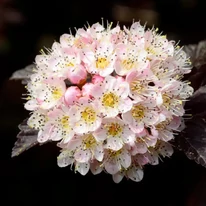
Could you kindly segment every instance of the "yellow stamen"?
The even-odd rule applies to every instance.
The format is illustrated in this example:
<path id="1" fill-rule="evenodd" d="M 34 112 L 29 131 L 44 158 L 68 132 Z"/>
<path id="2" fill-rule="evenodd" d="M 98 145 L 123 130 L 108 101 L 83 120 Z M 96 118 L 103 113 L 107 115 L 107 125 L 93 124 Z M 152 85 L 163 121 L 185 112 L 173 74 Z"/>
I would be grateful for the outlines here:
<path id="1" fill-rule="evenodd" d="M 135 67 L 135 65 L 134 61 L 128 60 L 124 59 L 126 60 L 124 60 L 121 62 L 125 69 L 130 70 Z"/>
<path id="2" fill-rule="evenodd" d="M 65 127 L 65 129 L 69 128 L 68 119 L 69 121 L 69 116 L 63 116 L 61 120 L 61 123 L 64 129 Z"/>
<path id="3" fill-rule="evenodd" d="M 117 104 L 119 100 L 118 96 L 117 96 L 113 93 L 109 92 L 109 93 L 103 95 L 102 104 L 107 107 L 111 107 L 114 108 L 116 104 Z"/>
<path id="4" fill-rule="evenodd" d="M 96 62 L 96 68 L 101 69 L 105 69 L 107 66 L 108 68 L 109 62 L 106 58 L 98 58 Z"/>
<path id="5" fill-rule="evenodd" d="M 92 108 L 88 107 L 84 108 L 86 109 L 81 113 L 81 115 L 85 122 L 89 123 L 93 123 L 96 119 L 96 113 Z"/>
<path id="6" fill-rule="evenodd" d="M 137 106 L 133 106 L 131 113 L 132 111 L 132 115 L 135 120 L 141 120 L 144 116 L 144 112 L 145 108 L 141 105 L 135 105 Z"/>
<path id="7" fill-rule="evenodd" d="M 88 135 L 87 136 L 83 141 L 85 150 L 86 149 L 88 149 L 94 146 L 95 146 L 96 142 L 96 141 L 92 134 L 90 134 Z"/>
<path id="8" fill-rule="evenodd" d="M 122 129 L 121 125 L 120 125 L 117 123 L 112 123 L 108 125 L 105 125 L 106 129 L 107 129 L 108 135 L 115 136 L 120 135 L 118 134 L 122 133 Z"/>
<path id="9" fill-rule="evenodd" d="M 58 88 L 54 88 L 52 91 L 52 95 L 55 100 L 56 100 L 60 99 L 63 95 L 63 94 L 62 90 Z"/>

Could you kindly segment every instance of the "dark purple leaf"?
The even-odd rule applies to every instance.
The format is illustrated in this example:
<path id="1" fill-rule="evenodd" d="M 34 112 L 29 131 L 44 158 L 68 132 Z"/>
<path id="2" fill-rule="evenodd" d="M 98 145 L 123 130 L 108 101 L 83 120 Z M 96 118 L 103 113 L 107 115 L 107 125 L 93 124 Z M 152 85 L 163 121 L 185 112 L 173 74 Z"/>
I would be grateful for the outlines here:
<path id="1" fill-rule="evenodd" d="M 10 78 L 10 80 L 22 80 L 22 84 L 27 84 L 27 82 L 28 82 L 31 75 L 32 73 L 33 75 L 33 69 L 35 69 L 36 68 L 34 64 L 32 64 L 27 66 L 23 69 L 21 69 L 14 72 Z"/>
<path id="2" fill-rule="evenodd" d="M 206 41 L 201 41 L 197 44 L 193 44 L 184 46 L 184 50 L 188 55 L 189 57 L 190 55 L 190 60 L 191 60 L 194 67 L 198 68 L 203 65 L 206 64 Z"/>
<path id="3" fill-rule="evenodd" d="M 16 141 L 14 146 L 12 150 L 12 157 L 17 156 L 25 151 L 38 144 L 37 139 L 37 137 L 38 131 L 30 128 L 27 124 L 27 119 L 26 119 L 19 125 L 19 129 L 21 130 L 17 136 L 17 141 Z"/>
<path id="4" fill-rule="evenodd" d="M 185 130 L 178 136 L 176 138 L 176 143 L 179 149 L 184 152 L 189 159 L 194 160 L 199 164 L 205 167 L 206 167 L 206 112 L 204 113 L 195 115 L 192 119 L 187 121 Z"/>
<path id="5" fill-rule="evenodd" d="M 185 108 L 188 112 L 189 113 L 193 115 L 198 114 L 204 112 L 206 112 L 206 84 L 205 86 L 201 86 L 198 90 L 195 91 L 193 95 L 190 99 L 190 100 L 186 102 Z"/>

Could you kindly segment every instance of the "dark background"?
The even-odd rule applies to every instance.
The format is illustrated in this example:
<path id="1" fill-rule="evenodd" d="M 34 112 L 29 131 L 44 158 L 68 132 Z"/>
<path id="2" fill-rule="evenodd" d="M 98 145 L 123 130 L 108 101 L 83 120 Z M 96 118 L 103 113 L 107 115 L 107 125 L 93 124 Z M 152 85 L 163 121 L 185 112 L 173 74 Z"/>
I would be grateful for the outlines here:
<path id="1" fill-rule="evenodd" d="M 63 169 L 56 166 L 56 157 L 59 153 L 58 148 L 51 144 L 33 148 L 18 157 L 11 159 L 11 150 L 16 140 L 16 135 L 19 131 L 17 125 L 30 114 L 22 108 L 24 102 L 21 98 L 25 90 L 20 81 L 10 81 L 9 78 L 14 71 L 20 69 L 33 62 L 35 57 L 44 46 L 50 47 L 54 40 L 58 41 L 60 35 L 68 32 L 71 27 L 82 27 L 87 21 L 91 24 L 101 21 L 101 17 L 107 20 L 116 22 L 120 20 L 120 24 L 130 25 L 133 18 L 147 24 L 150 28 L 153 24 L 171 39 L 180 40 L 180 45 L 195 43 L 206 38 L 206 9 L 205 0 L 156 0 L 105 1 L 101 0 L 97 1 L 61 0 L 56 1 L 38 0 L 0 0 L 0 101 L 0 189 L 0 205 L 25 205 L 29 206 L 38 205 L 123 205 L 128 206 L 132 205 L 187 206 L 206 206 L 206 169 L 189 160 L 181 153 L 177 151 L 170 159 L 166 159 L 159 166 L 146 166 L 143 182 L 137 183 L 125 179 L 119 184 L 113 183 L 111 176 L 104 173 L 96 176 L 89 174 L 84 177 L 71 171 L 69 167 Z"/>

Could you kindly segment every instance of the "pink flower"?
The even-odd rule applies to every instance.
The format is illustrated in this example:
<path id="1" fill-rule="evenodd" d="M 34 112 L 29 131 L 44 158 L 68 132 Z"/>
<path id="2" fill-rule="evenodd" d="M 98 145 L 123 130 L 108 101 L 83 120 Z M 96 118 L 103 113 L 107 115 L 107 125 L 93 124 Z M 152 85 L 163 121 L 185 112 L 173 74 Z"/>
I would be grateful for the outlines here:
<path id="1" fill-rule="evenodd" d="M 93 84 L 96 84 L 101 82 L 105 79 L 101 76 L 99 75 L 93 75 L 92 78 L 92 80 L 91 80 Z"/>
<path id="2" fill-rule="evenodd" d="M 34 129 L 38 130 L 42 130 L 44 127 L 48 119 L 47 115 L 48 111 L 40 109 L 33 111 L 32 115 L 29 118 L 27 122 L 28 126 Z"/>
<path id="3" fill-rule="evenodd" d="M 161 122 L 154 127 L 156 128 L 151 130 L 153 134 L 156 133 L 156 135 L 158 138 L 159 139 L 166 142 L 171 140 L 174 139 L 174 132 L 177 131 L 181 123 L 181 118 L 179 117 L 174 116 L 173 118 L 172 116 L 172 120 L 168 119 L 164 120 L 166 121 Z"/>
<path id="4" fill-rule="evenodd" d="M 155 111 L 154 107 L 148 103 L 146 102 L 142 103 L 140 103 L 134 104 L 132 108 L 127 112 L 123 114 L 122 115 L 123 120 L 126 122 L 135 133 L 139 133 L 143 131 L 145 127 L 149 127 L 154 125 L 159 121 L 160 117 L 158 111 Z"/>
<path id="5" fill-rule="evenodd" d="M 67 89 L 64 95 L 64 100 L 66 104 L 66 105 L 70 106 L 68 105 L 73 105 L 81 96 L 81 92 L 79 88 L 76 86 L 71 86 L 68 88 Z"/>
<path id="6" fill-rule="evenodd" d="M 91 95 L 92 88 L 94 87 L 94 84 L 92 83 L 85 83 L 82 87 L 82 96 L 88 96 L 89 98 L 93 97 Z"/>
<path id="7" fill-rule="evenodd" d="M 49 112 L 48 115 L 49 120 L 46 123 L 44 128 L 40 130 L 39 135 L 38 133 L 38 138 L 37 140 L 41 143 L 46 141 L 50 139 L 50 140 L 57 141 L 62 140 L 63 143 L 65 143 L 69 142 L 72 137 L 74 136 L 74 132 L 73 128 L 74 124 L 74 120 L 72 114 L 72 110 L 69 108 L 65 106 L 62 106 L 61 109 L 56 109 L 54 110 Z"/>
<path id="8" fill-rule="evenodd" d="M 161 88 L 160 90 L 162 94 L 162 98 L 163 102 L 161 106 L 160 107 L 163 111 L 167 112 L 168 116 L 169 117 L 173 115 L 178 116 L 183 116 L 184 112 L 183 103 L 182 99 L 178 97 L 183 88 L 183 84 L 182 82 L 169 78 L 171 79 L 168 79 L 163 82 L 161 82 L 162 86 L 160 84 L 159 87 Z"/>
<path id="9" fill-rule="evenodd" d="M 96 141 L 105 141 L 104 148 L 105 148 L 117 151 L 123 147 L 123 145 L 128 143 L 133 144 L 135 140 L 135 135 L 130 129 L 127 124 L 126 124 L 119 118 L 105 118 L 104 120 L 103 118 L 100 128 L 93 133 L 94 137 L 98 140 Z"/>
<path id="10" fill-rule="evenodd" d="M 105 152 L 105 156 L 103 164 L 104 164 L 105 169 L 108 173 L 113 175 L 120 171 L 122 168 L 125 169 L 129 168 L 129 167 L 131 164 L 131 156 L 127 149 L 123 148 L 121 150 L 115 151 L 108 150 Z"/>
<path id="11" fill-rule="evenodd" d="M 144 50 L 145 39 L 144 38 L 145 31 L 145 27 L 141 26 L 140 23 L 141 22 L 134 22 L 131 26 L 129 30 L 124 26 L 124 31 L 128 34 L 128 38 L 129 40 L 133 45 L 137 46 L 142 50 Z"/>
<path id="12" fill-rule="evenodd" d="M 117 60 L 115 66 L 115 70 L 118 75 L 124 76 L 128 74 L 130 72 L 134 70 L 138 71 L 143 70 L 147 67 L 148 67 L 149 62 L 147 59 L 147 52 L 134 45 L 130 44 L 121 44 L 117 46 Z"/>
<path id="13" fill-rule="evenodd" d="M 27 86 L 28 97 L 24 107 L 32 113 L 27 123 L 29 127 L 38 130 L 37 140 L 40 144 L 49 141 L 58 141 L 57 146 L 62 149 L 57 159 L 57 164 L 61 167 L 74 166 L 74 171 L 86 176 L 90 169 L 93 174 L 98 174 L 104 171 L 112 175 L 114 181 L 118 183 L 125 177 L 137 182 L 143 179 L 143 166 L 147 164 L 158 165 L 160 157 L 170 157 L 174 151 L 168 141 L 173 139 L 175 133 L 183 129 L 184 106 L 186 99 L 192 95 L 193 89 L 188 82 L 182 81 L 183 75 L 191 71 L 190 62 L 185 52 L 172 41 L 168 41 L 166 37 L 158 33 L 153 29 L 147 29 L 138 22 L 133 22 L 130 28 L 121 29 L 118 24 L 112 28 L 112 23 L 106 25 L 102 22 L 83 28 L 77 29 L 75 35 L 69 34 L 64 34 L 60 37 L 59 42 L 54 42 L 51 49 L 42 50 L 40 55 L 36 56 L 34 69 Z"/>
<path id="14" fill-rule="evenodd" d="M 123 82 L 119 79 L 115 78 L 111 76 L 107 76 L 104 80 L 104 81 L 99 83 L 94 86 L 91 92 L 91 94 L 96 100 L 100 102 L 99 111 L 106 117 L 113 117 L 117 116 L 120 112 L 124 113 L 130 110 L 132 106 L 132 101 L 128 98 L 129 90 L 129 86 L 127 82 Z"/>
<path id="15" fill-rule="evenodd" d="M 97 101 L 96 100 L 92 101 L 89 97 L 81 97 L 76 103 L 75 105 L 71 106 L 72 115 L 75 119 L 74 131 L 78 134 L 83 134 L 85 133 L 94 131 L 100 127 L 102 120 L 99 110 L 99 105 Z"/>
<path id="16" fill-rule="evenodd" d="M 64 34 L 60 36 L 60 42 L 61 46 L 65 48 L 68 47 L 72 47 L 75 41 L 75 37 L 73 35 L 69 34 Z"/>
<path id="17" fill-rule="evenodd" d="M 145 100 L 146 98 L 151 97 L 156 100 L 156 104 L 160 104 L 161 102 L 161 98 L 159 94 L 155 83 L 157 79 L 156 78 L 153 74 L 151 70 L 148 68 L 140 72 L 141 71 L 133 71 L 129 73 L 126 77 L 126 81 L 127 81 L 130 87 L 130 91 L 129 96 L 137 102 L 140 102 Z"/>
<path id="18" fill-rule="evenodd" d="M 157 59 L 165 60 L 168 56 L 169 57 L 173 56 L 174 52 L 174 47 L 173 42 L 168 42 L 166 36 L 155 34 L 157 33 L 153 30 L 149 30 L 151 31 L 146 31 L 144 35 L 145 41 L 145 49 L 148 53 L 148 57 L 150 60 Z"/>
<path id="19" fill-rule="evenodd" d="M 176 61 L 177 69 L 180 74 L 187 74 L 191 72 L 192 67 L 191 62 L 189 58 L 185 52 L 184 53 L 183 48 L 177 47 L 177 48 L 174 52 L 174 58 Z"/>
<path id="20" fill-rule="evenodd" d="M 142 136 L 141 135 L 137 135 L 136 141 L 135 143 L 130 146 L 132 146 L 131 149 L 132 149 L 131 152 L 132 155 L 141 154 L 143 154 L 147 152 L 149 147 L 155 147 L 157 141 L 157 137 L 150 135 L 147 133 Z"/>
<path id="21" fill-rule="evenodd" d="M 102 42 L 94 46 L 89 47 L 91 48 L 85 48 L 83 51 L 83 55 L 82 60 L 85 64 L 87 71 L 92 74 L 97 74 L 103 77 L 105 77 L 110 74 L 114 71 L 114 65 L 116 58 L 113 44 L 109 42 Z"/>
<path id="22" fill-rule="evenodd" d="M 32 96 L 30 100 L 25 104 L 25 108 L 29 110 L 31 109 L 32 110 L 36 108 L 45 109 L 51 109 L 52 107 L 60 105 L 64 96 L 64 94 L 66 90 L 66 86 L 64 82 L 64 81 L 57 79 L 51 78 L 53 79 L 48 80 L 43 83 L 39 84 L 37 88 L 34 91 L 34 87 L 31 96 Z"/>
<path id="23" fill-rule="evenodd" d="M 81 163 L 85 163 L 90 161 L 91 160 L 95 159 L 102 162 L 104 154 L 103 147 L 101 143 L 102 142 L 97 142 L 92 133 L 89 133 L 81 136 L 76 136 L 67 144 L 66 148 L 72 151 L 74 151 L 74 158 L 77 162 Z"/>

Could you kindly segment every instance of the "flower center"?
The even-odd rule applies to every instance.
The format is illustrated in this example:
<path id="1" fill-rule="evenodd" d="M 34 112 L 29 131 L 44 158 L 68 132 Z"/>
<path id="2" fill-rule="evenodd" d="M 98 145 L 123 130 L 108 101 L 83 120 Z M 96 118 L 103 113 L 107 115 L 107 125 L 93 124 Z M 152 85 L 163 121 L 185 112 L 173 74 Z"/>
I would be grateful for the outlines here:
<path id="1" fill-rule="evenodd" d="M 141 105 L 135 105 L 137 106 L 133 106 L 131 113 L 132 111 L 132 115 L 135 120 L 139 120 L 143 119 L 144 115 L 144 112 L 145 108 Z"/>
<path id="2" fill-rule="evenodd" d="M 94 146 L 95 146 L 96 142 L 95 137 L 94 139 L 93 135 L 90 134 L 88 135 L 87 136 L 83 141 L 85 149 L 88 149 Z"/>
<path id="3" fill-rule="evenodd" d="M 118 96 L 113 93 L 109 92 L 109 93 L 103 95 L 103 97 L 102 102 L 104 106 L 115 108 L 113 107 L 118 103 L 119 99 Z"/>
<path id="4" fill-rule="evenodd" d="M 69 128 L 68 119 L 69 121 L 69 116 L 63 116 L 61 120 L 62 127 L 66 129 Z"/>
<path id="5" fill-rule="evenodd" d="M 109 150 L 109 154 L 110 158 L 115 158 L 119 156 L 122 152 L 122 150 L 115 151 Z"/>
<path id="6" fill-rule="evenodd" d="M 74 67 L 74 64 L 71 62 L 69 62 L 64 65 L 67 67 Z"/>
<path id="7" fill-rule="evenodd" d="M 144 86 L 142 82 L 138 80 L 134 80 L 136 81 L 132 81 L 130 87 L 131 85 L 131 91 L 138 93 L 140 93 L 144 90 Z"/>
<path id="8" fill-rule="evenodd" d="M 162 97 L 164 106 L 168 109 L 170 105 L 171 98 L 166 94 L 163 94 Z"/>
<path id="9" fill-rule="evenodd" d="M 52 97 L 56 100 L 60 99 L 63 95 L 63 93 L 61 89 L 55 87 L 55 88 L 52 89 Z"/>
<path id="10" fill-rule="evenodd" d="M 96 62 L 96 68 L 100 69 L 104 69 L 109 65 L 109 61 L 105 58 L 98 58 Z"/>
<path id="11" fill-rule="evenodd" d="M 81 113 L 81 115 L 85 122 L 89 123 L 93 123 L 96 119 L 96 113 L 92 108 L 88 107 L 84 108 L 86 109 Z"/>
<path id="12" fill-rule="evenodd" d="M 121 125 L 120 125 L 117 123 L 111 123 L 111 124 L 104 126 L 107 128 L 107 132 L 109 136 L 115 136 L 119 135 L 122 131 L 122 129 Z"/>
<path id="13" fill-rule="evenodd" d="M 130 70 L 135 67 L 135 65 L 134 61 L 125 59 L 126 60 L 124 60 L 121 62 L 123 66 L 126 70 Z"/>

